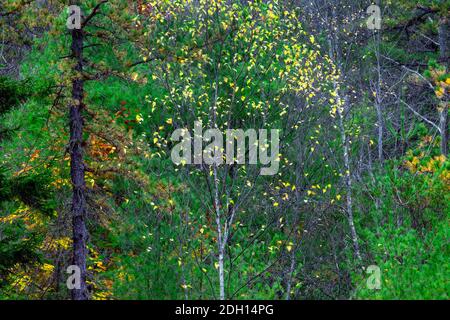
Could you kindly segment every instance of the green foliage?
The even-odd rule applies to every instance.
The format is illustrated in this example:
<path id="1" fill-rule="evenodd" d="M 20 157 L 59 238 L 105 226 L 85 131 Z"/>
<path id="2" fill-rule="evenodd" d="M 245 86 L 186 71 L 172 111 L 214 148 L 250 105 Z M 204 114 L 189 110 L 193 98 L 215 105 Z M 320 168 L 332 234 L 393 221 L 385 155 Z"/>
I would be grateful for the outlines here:
<path id="1" fill-rule="evenodd" d="M 11 185 L 11 194 L 17 196 L 21 202 L 45 214 L 50 215 L 54 213 L 55 206 L 53 194 L 53 190 L 49 187 L 50 181 L 50 175 L 43 173 L 35 175 L 23 175 L 13 179 L 10 181 Z"/>
<path id="2" fill-rule="evenodd" d="M 24 81 L 16 81 L 7 77 L 0 76 L 0 116 L 2 116 L 17 106 L 26 99 L 29 94 L 28 89 L 28 84 Z M 0 141 L 5 138 L 10 137 L 13 132 L 13 130 L 7 128 L 3 128 L 0 124 Z"/>
<path id="3" fill-rule="evenodd" d="M 364 279 L 357 281 L 359 285 L 354 298 L 365 299 L 439 299 L 448 300 L 450 289 L 448 281 L 450 274 L 450 269 L 447 258 L 450 253 L 448 245 L 449 233 L 449 214 L 446 219 L 438 223 L 424 235 L 415 230 L 397 226 L 391 223 L 377 229 L 375 233 L 370 231 L 365 234 L 373 264 L 379 266 L 381 270 L 381 288 L 377 290 L 368 290 Z"/>
<path id="4" fill-rule="evenodd" d="M 14 223 L 1 227 L 2 236 L 0 243 L 0 289 L 4 286 L 10 285 L 7 278 L 14 267 L 18 264 L 25 266 L 33 263 L 40 262 L 42 258 L 39 252 L 38 247 L 42 240 L 40 236 L 32 233 L 30 234 L 26 229 L 23 224 L 18 224 Z"/>
<path id="5" fill-rule="evenodd" d="M 28 91 L 29 87 L 26 81 L 16 81 L 4 76 L 0 76 L 0 115 L 5 113 L 17 106 L 28 96 Z"/>
<path id="6" fill-rule="evenodd" d="M 211 200 L 211 187 L 216 181 L 210 168 L 175 166 L 170 160 L 171 134 L 175 128 L 192 127 L 193 121 L 203 119 L 205 128 L 281 128 L 284 133 L 279 174 L 273 177 L 254 176 L 250 166 L 239 166 L 234 181 L 228 166 L 219 167 L 219 207 L 223 226 L 231 209 L 245 196 L 230 227 L 230 237 L 225 247 L 225 297 L 241 299 L 324 298 L 387 299 L 449 299 L 449 264 L 450 164 L 437 145 L 435 128 L 398 102 L 415 93 L 425 99 L 413 108 L 437 124 L 435 94 L 444 105 L 449 78 L 444 66 L 437 63 L 436 35 L 438 18 L 449 10 L 447 1 L 421 0 L 419 4 L 435 10 L 437 14 L 404 29 L 417 13 L 417 0 L 388 1 L 383 33 L 378 47 L 376 36 L 362 40 L 351 19 L 336 35 L 353 43 L 342 49 L 352 73 L 339 75 L 328 55 L 326 30 L 313 37 L 306 31 L 317 27 L 300 8 L 291 8 L 282 1 L 150 1 L 140 9 L 125 1 L 110 1 L 85 29 L 85 64 L 84 160 L 86 167 L 88 213 L 86 219 L 89 232 L 88 276 L 94 299 L 209 299 L 218 297 L 218 237 L 215 202 Z M 26 81 L 0 77 L 0 299 L 68 298 L 63 271 L 71 262 L 70 172 L 67 106 L 71 103 L 72 66 L 68 56 L 70 35 L 65 28 L 64 4 L 52 3 L 55 15 L 29 7 L 17 23 L 20 30 L 25 20 L 44 32 L 26 43 L 31 46 L 20 66 L 20 74 Z M 377 49 L 392 60 L 381 60 L 385 163 L 375 160 L 377 114 L 373 107 L 375 79 L 372 72 L 377 59 Z M 350 192 L 363 261 L 355 261 L 348 229 L 346 197 Z M 342 159 L 344 149 L 336 112 L 345 98 L 351 103 L 342 128 L 349 142 L 350 171 L 347 175 Z M 367 274 L 354 271 L 371 264 L 381 267 L 381 290 L 369 290 L 366 285 Z M 428 44 L 423 51 L 409 45 L 410 40 Z M 98 1 L 83 1 L 83 12 L 88 12 Z M 347 188 L 345 176 L 354 177 L 352 190 Z M 428 90 L 427 79 L 443 90 Z M 401 64 L 420 73 L 408 74 Z M 421 34 L 409 33 L 414 26 Z M 337 92 L 349 95 L 338 99 Z M 337 81 L 339 90 L 331 89 Z"/>
<path id="7" fill-rule="evenodd" d="M 447 258 L 450 252 L 448 247 L 450 215 L 450 201 L 448 189 L 448 161 L 442 162 L 440 157 L 426 157 L 418 147 L 402 162 L 393 161 L 386 169 L 386 173 L 379 173 L 374 176 L 374 181 L 369 183 L 373 189 L 367 191 L 380 201 L 377 209 L 363 192 L 358 199 L 362 202 L 362 206 L 368 205 L 366 213 L 359 218 L 360 234 L 366 246 L 369 264 L 377 265 L 381 270 L 381 290 L 369 290 L 366 285 L 366 277 L 354 275 L 356 287 L 353 297 L 361 299 L 448 299 L 450 290 L 447 279 L 450 275 L 450 270 Z"/>

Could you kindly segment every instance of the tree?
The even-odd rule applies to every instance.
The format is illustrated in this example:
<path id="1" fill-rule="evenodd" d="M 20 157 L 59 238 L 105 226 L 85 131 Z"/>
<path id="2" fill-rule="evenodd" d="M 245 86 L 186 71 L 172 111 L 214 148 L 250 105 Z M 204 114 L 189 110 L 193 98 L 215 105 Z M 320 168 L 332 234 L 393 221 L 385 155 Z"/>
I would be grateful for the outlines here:
<path id="1" fill-rule="evenodd" d="M 245 5 L 223 1 L 201 1 L 195 6 L 185 1 L 173 1 L 169 3 L 153 2 L 149 4 L 151 12 L 140 20 L 140 26 L 149 20 L 152 26 L 154 20 L 157 27 L 147 29 L 148 35 L 153 41 L 143 49 L 144 60 L 151 61 L 161 53 L 170 59 L 156 60 L 150 64 L 154 81 L 164 87 L 163 98 L 149 101 L 154 110 L 164 109 L 164 122 L 176 128 L 191 130 L 200 122 L 210 129 L 226 130 L 241 129 L 267 129 L 284 128 L 280 140 L 287 145 L 292 133 L 302 120 L 293 97 L 297 97 L 306 108 L 312 107 L 312 101 L 323 92 L 322 100 L 326 97 L 327 91 L 321 81 L 328 82 L 327 60 L 321 61 L 316 49 L 314 38 L 303 31 L 295 11 L 287 11 L 276 1 L 265 3 L 256 2 Z M 268 145 L 272 145 L 270 158 L 274 161 L 277 169 L 280 156 L 275 148 L 273 131 L 270 144 L 267 135 L 259 138 L 259 147 L 254 147 L 252 137 L 244 158 L 225 164 L 225 156 L 220 154 L 230 145 L 223 145 L 199 151 L 196 146 L 202 146 L 202 141 L 197 145 L 198 136 L 193 137 L 193 158 L 195 166 L 183 166 L 193 160 L 189 157 L 179 164 L 187 179 L 195 189 L 201 188 L 198 193 L 205 211 L 213 213 L 216 244 L 216 263 L 218 275 L 219 298 L 224 299 L 232 294 L 226 292 L 226 252 L 236 227 L 236 219 L 254 199 L 259 186 L 266 178 L 261 176 L 260 166 L 242 165 L 242 160 L 250 159 L 256 148 L 267 157 Z M 166 147 L 172 144 L 166 135 L 156 128 L 152 138 L 155 148 L 161 147 L 168 154 Z M 280 200 L 268 195 L 269 211 L 277 210 Z M 211 136 L 203 141 L 213 143 L 217 137 Z M 184 147 L 185 152 L 191 149 L 189 141 Z M 202 156 L 213 161 L 201 161 Z M 273 175 L 278 178 L 278 169 Z M 238 150 L 246 147 L 245 143 Z"/>
<path id="2" fill-rule="evenodd" d="M 2 21 L 9 29 L 25 30 L 24 39 L 28 41 L 41 34 L 40 30 L 45 29 L 59 51 L 53 53 L 58 61 L 56 65 L 59 69 L 59 73 L 49 73 L 46 77 L 55 96 L 50 112 L 59 114 L 64 118 L 68 113 L 61 110 L 68 105 L 69 131 L 69 142 L 66 149 L 70 156 L 70 175 L 73 189 L 71 210 L 72 222 L 71 228 L 73 233 L 72 237 L 73 253 L 72 263 L 80 268 L 81 287 L 72 290 L 72 299 L 77 300 L 84 300 L 89 298 L 86 261 L 88 253 L 87 249 L 88 233 L 86 226 L 86 218 L 88 214 L 86 178 L 87 174 L 99 176 L 112 172 L 128 171 L 126 165 L 119 169 L 108 167 L 108 159 L 101 165 L 93 168 L 87 165 L 85 142 L 86 134 L 95 135 L 114 144 L 111 148 L 122 156 L 121 148 L 128 148 L 120 130 L 107 130 L 105 123 L 112 128 L 111 117 L 101 116 L 88 109 L 86 101 L 87 93 L 85 87 L 89 81 L 104 80 L 112 76 L 127 78 L 126 72 L 130 62 L 120 60 L 123 56 L 109 64 L 90 49 L 102 47 L 108 55 L 122 45 L 121 36 L 127 36 L 129 15 L 134 12 L 133 8 L 127 9 L 126 2 L 109 6 L 108 19 L 97 19 L 100 12 L 109 1 L 70 1 L 70 6 L 78 6 L 83 11 L 89 12 L 87 16 L 76 17 L 76 12 L 69 12 L 68 25 L 74 27 L 68 30 L 66 26 L 66 15 L 68 7 L 61 3 L 51 3 L 35 1 L 12 1 L 6 4 L 1 17 L 9 17 Z M 68 33 L 70 37 L 70 53 L 67 55 L 67 48 L 62 44 Z M 106 33 L 99 30 L 104 28 L 105 23 L 116 32 Z M 74 17 L 82 20 L 78 29 L 73 21 Z M 91 119 L 89 124 L 85 121 L 86 112 Z M 13 24 L 8 18 L 16 20 Z M 44 18 L 40 21 L 40 13 Z"/>

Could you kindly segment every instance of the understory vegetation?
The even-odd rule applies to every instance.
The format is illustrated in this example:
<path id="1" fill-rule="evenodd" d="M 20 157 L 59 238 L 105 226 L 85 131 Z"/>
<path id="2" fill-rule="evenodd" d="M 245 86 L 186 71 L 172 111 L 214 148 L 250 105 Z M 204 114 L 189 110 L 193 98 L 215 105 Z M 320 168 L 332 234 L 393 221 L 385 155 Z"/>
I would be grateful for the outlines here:
<path id="1" fill-rule="evenodd" d="M 381 29 L 370 30 L 367 25 L 369 1 L 352 0 L 264 1 L 189 0 L 43 1 L 0 0 L 0 299 L 282 299 L 449 299 L 450 173 L 448 154 L 449 59 L 450 55 L 449 2 L 437 0 L 374 1 L 381 9 Z M 175 164 L 170 155 L 177 142 L 170 138 L 176 129 L 193 130 L 196 121 L 202 121 L 203 129 L 278 129 L 280 141 L 275 160 L 279 168 L 274 175 L 261 175 L 262 164 Z M 81 29 L 67 29 L 68 4 L 80 6 L 84 15 Z M 82 286 L 80 290 L 68 290 L 68 266 L 81 264 Z M 258 152 L 276 150 L 264 140 Z"/>

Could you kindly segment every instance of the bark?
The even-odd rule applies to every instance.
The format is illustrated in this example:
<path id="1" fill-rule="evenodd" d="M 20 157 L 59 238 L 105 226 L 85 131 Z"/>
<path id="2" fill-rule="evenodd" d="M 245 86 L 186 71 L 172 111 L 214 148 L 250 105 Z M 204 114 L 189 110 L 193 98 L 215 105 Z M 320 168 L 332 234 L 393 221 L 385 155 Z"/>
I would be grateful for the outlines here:
<path id="1" fill-rule="evenodd" d="M 345 107 L 343 111 L 338 106 L 339 125 L 344 152 L 343 154 L 344 162 L 345 173 L 344 175 L 345 179 L 346 191 L 346 205 L 347 217 L 350 229 L 354 250 L 355 255 L 360 262 L 362 260 L 361 256 L 358 242 L 358 238 L 355 225 L 354 223 L 352 197 L 352 180 L 351 173 L 350 169 L 349 144 L 348 138 L 345 131 L 344 120 L 344 115 L 348 107 L 348 100 L 346 96 L 344 99 L 344 105 Z"/>
<path id="2" fill-rule="evenodd" d="M 441 135 L 441 153 L 446 156 L 448 155 L 448 105 L 447 103 L 444 107 L 443 105 L 441 112 L 440 110 L 439 119 L 439 124 Z"/>
<path id="3" fill-rule="evenodd" d="M 377 99 L 376 103 L 377 121 L 378 141 L 378 159 L 380 163 L 381 164 L 382 164 L 384 160 L 383 151 L 383 133 L 384 127 L 383 122 L 382 111 L 382 107 L 378 100 L 378 92 L 377 95 L 376 99 Z"/>
<path id="4" fill-rule="evenodd" d="M 338 85 L 335 81 L 334 88 L 337 95 L 337 112 L 341 137 L 343 148 L 343 152 L 345 175 L 344 173 L 346 189 L 346 208 L 348 221 L 355 255 L 360 262 L 362 260 L 359 247 L 357 234 L 353 216 L 352 203 L 352 182 L 349 153 L 350 149 L 348 138 L 345 131 L 345 118 L 349 108 L 348 96 L 345 96 L 343 102 L 340 94 Z M 339 50 L 335 50 L 338 46 L 338 40 L 332 37 L 330 31 L 328 31 L 329 55 L 341 71 L 341 74 L 344 74 L 341 68 Z M 334 11 L 333 16 L 334 18 Z"/>
<path id="5" fill-rule="evenodd" d="M 224 268 L 224 256 L 226 240 L 225 241 L 224 236 L 222 230 L 222 223 L 220 207 L 219 189 L 218 180 L 217 166 L 218 165 L 214 164 L 213 169 L 214 177 L 213 175 L 214 181 L 214 206 L 216 217 L 217 234 L 218 254 L 218 260 L 219 282 L 219 296 L 220 300 L 225 300 L 225 291 Z"/>
<path id="6" fill-rule="evenodd" d="M 439 24 L 438 32 L 440 51 L 440 61 L 445 64 L 448 68 L 450 57 L 450 50 L 449 35 L 448 31 L 449 27 L 449 19 L 444 17 L 440 19 Z"/>
<path id="7" fill-rule="evenodd" d="M 220 300 L 225 300 L 225 294 L 224 275 L 224 248 L 222 245 L 219 249 L 219 255 L 218 259 L 219 267 L 219 272 L 220 290 Z"/>
<path id="8" fill-rule="evenodd" d="M 440 62 L 446 66 L 446 70 L 448 73 L 449 67 L 450 54 L 449 33 L 449 20 L 446 18 L 441 18 L 439 24 L 438 32 L 440 49 Z M 439 125 L 441 136 L 441 152 L 444 156 L 448 154 L 448 104 L 444 103 L 439 113 Z"/>
<path id="9" fill-rule="evenodd" d="M 286 288 L 286 293 L 285 300 L 290 300 L 292 284 L 292 281 L 295 269 L 296 262 L 295 259 L 295 250 L 293 249 L 291 250 L 290 261 L 290 265 L 288 273 L 288 278 Z"/>
<path id="10" fill-rule="evenodd" d="M 73 300 L 88 300 L 88 292 L 86 282 L 86 260 L 87 250 L 86 246 L 87 236 L 87 232 L 85 224 L 86 206 L 85 169 L 83 159 L 82 134 L 83 136 L 83 119 L 82 115 L 83 105 L 84 85 L 81 73 L 83 68 L 83 35 L 82 30 L 74 29 L 72 32 L 72 43 L 71 48 L 72 56 L 76 63 L 74 70 L 74 78 L 72 81 L 72 103 L 70 107 L 69 122 L 70 120 L 70 136 L 69 149 L 71 160 L 71 169 L 70 171 L 73 191 L 71 208 L 73 235 L 73 259 L 72 264 L 80 268 L 81 284 L 80 289 L 73 289 L 71 293 Z"/>
<path id="11" fill-rule="evenodd" d="M 376 65 L 377 71 L 377 80 L 375 94 L 375 103 L 377 115 L 378 137 L 378 157 L 380 164 L 383 164 L 384 159 L 383 152 L 383 134 L 384 126 L 382 109 L 381 92 L 381 85 L 382 81 L 381 74 L 380 51 L 381 33 L 381 29 L 376 31 L 376 53 L 377 67 Z M 381 1 L 380 0 L 376 1 L 377 6 L 381 6 Z"/>

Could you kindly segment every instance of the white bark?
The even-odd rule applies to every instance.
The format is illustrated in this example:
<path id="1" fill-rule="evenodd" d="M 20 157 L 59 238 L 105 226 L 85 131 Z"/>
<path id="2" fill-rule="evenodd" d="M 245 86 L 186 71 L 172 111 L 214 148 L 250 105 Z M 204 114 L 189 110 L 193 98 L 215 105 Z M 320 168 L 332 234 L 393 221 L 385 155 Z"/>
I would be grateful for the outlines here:
<path id="1" fill-rule="evenodd" d="M 345 131 L 344 120 L 345 113 L 348 109 L 348 100 L 346 96 L 344 99 L 344 111 L 339 106 L 337 109 L 339 120 L 339 126 L 341 134 L 341 138 L 344 152 L 343 153 L 344 164 L 345 174 L 344 173 L 346 188 L 346 205 L 347 217 L 350 229 L 355 255 L 358 260 L 362 260 L 361 256 L 358 242 L 358 238 L 354 221 L 352 206 L 352 181 L 350 164 L 349 151 L 349 143 L 348 138 Z M 338 93 L 338 101 L 340 101 L 340 97 Z"/>

